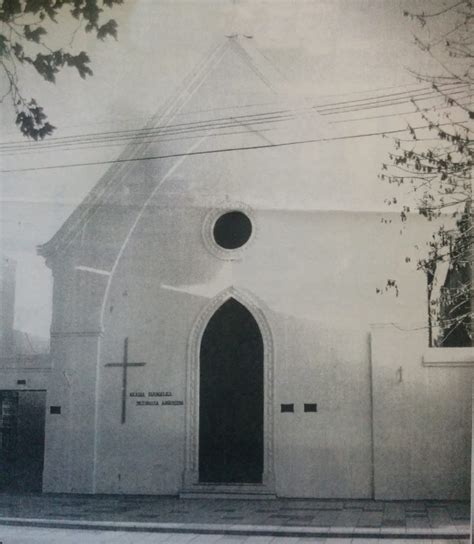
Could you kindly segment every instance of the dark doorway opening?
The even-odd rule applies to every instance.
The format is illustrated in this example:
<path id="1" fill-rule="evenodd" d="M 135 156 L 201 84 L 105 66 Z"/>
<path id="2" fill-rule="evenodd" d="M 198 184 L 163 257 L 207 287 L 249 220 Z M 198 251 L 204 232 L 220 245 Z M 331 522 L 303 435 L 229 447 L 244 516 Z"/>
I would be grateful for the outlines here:
<path id="1" fill-rule="evenodd" d="M 46 391 L 0 391 L 0 491 L 7 492 L 41 492 L 44 452 Z"/>
<path id="2" fill-rule="evenodd" d="M 242 304 L 231 297 L 217 310 L 208 323 L 201 342 L 200 355 L 199 457 L 199 481 L 205 483 L 261 483 L 263 471 L 263 405 L 264 383 L 263 362 L 264 352 L 262 336 L 257 323 L 252 315 Z"/>

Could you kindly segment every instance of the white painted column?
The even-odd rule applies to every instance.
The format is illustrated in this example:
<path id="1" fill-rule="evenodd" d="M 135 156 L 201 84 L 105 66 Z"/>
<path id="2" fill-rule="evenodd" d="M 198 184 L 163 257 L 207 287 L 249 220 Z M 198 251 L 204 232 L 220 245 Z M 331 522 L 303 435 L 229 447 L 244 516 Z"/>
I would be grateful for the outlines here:
<path id="1" fill-rule="evenodd" d="M 47 402 L 45 450 L 45 461 L 43 479 L 43 492 L 95 493 L 96 449 L 96 439 L 99 368 L 102 331 L 100 320 L 100 312 L 108 277 L 102 274 L 98 274 L 76 268 L 76 273 L 63 269 L 55 280 L 55 292 L 67 293 L 54 307 L 51 338 L 52 377 L 48 391 Z"/>

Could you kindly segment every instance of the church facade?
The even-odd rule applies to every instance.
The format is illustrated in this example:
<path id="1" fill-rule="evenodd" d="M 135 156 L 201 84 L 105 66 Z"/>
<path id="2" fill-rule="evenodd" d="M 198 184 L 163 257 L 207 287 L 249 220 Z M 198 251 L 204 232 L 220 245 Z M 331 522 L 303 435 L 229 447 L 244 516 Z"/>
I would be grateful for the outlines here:
<path id="1" fill-rule="evenodd" d="M 384 213 L 318 209 L 318 178 L 331 175 L 322 150 L 303 155 L 301 147 L 283 142 L 306 140 L 314 125 L 296 118 L 295 109 L 282 104 L 274 83 L 278 75 L 248 46 L 247 39 L 231 38 L 207 57 L 145 130 L 150 137 L 128 147 L 50 242 L 39 248 L 54 276 L 51 340 L 52 371 L 48 387 L 43 490 L 48 492 L 156 494 L 189 496 L 302 497 L 404 499 L 461 499 L 470 496 L 471 349 L 428 349 L 426 328 L 399 325 L 426 320 L 426 286 L 421 274 L 403 269 L 398 228 L 383 225 Z M 376 294 L 377 283 L 395 270 L 404 274 L 397 299 Z M 407 245 L 424 231 L 415 218 L 415 226 L 402 241 Z"/>

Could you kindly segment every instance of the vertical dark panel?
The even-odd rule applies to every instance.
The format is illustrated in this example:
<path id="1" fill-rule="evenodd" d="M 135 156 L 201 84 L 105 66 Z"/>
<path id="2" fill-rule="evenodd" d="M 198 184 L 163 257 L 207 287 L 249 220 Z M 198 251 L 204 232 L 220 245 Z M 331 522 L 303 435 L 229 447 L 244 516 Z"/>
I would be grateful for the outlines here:
<path id="1" fill-rule="evenodd" d="M 263 465 L 263 396 L 264 386 L 263 363 L 263 342 L 260 330 L 253 316 L 244 306 L 234 299 L 229 299 L 216 312 L 210 320 L 202 338 L 200 353 L 200 389 L 199 468 L 200 482 L 230 483 L 258 483 L 262 481 Z"/>
<path id="2" fill-rule="evenodd" d="M 0 491 L 41 492 L 44 450 L 45 410 L 46 391 L 0 391 Z"/>

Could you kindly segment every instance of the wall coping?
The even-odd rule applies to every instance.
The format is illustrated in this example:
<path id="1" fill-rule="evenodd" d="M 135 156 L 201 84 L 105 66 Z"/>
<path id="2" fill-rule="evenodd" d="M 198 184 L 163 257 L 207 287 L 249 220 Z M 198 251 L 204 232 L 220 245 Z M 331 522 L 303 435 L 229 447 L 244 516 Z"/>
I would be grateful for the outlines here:
<path id="1" fill-rule="evenodd" d="M 13 373 L 32 373 L 36 372 L 37 373 L 48 373 L 52 371 L 52 367 L 40 367 L 36 368 L 32 367 L 0 367 L 0 372 Z"/>
<path id="2" fill-rule="evenodd" d="M 102 328 L 97 330 L 77 331 L 51 331 L 50 334 L 51 338 L 59 338 L 80 337 L 78 338 L 87 337 L 101 337 L 104 335 L 104 331 Z"/>
<path id="3" fill-rule="evenodd" d="M 468 347 L 448 348 L 436 347 L 434 348 L 428 348 L 423 352 L 422 361 L 423 366 L 435 366 L 458 367 L 474 367 L 474 347 Z"/>

